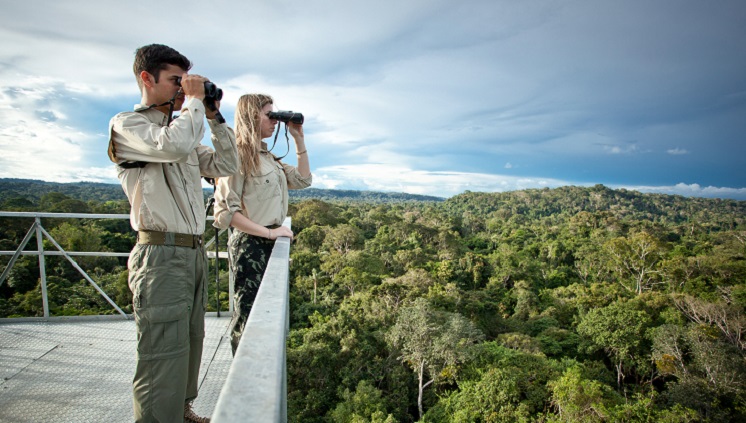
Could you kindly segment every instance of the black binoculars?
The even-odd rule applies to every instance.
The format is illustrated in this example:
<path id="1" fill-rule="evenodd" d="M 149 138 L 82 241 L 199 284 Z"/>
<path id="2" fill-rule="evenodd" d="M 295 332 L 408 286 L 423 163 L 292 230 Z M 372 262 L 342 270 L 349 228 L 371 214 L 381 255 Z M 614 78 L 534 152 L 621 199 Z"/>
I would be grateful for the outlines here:
<path id="1" fill-rule="evenodd" d="M 205 99 L 204 101 L 206 106 L 212 108 L 210 109 L 215 110 L 216 108 L 215 102 L 221 100 L 223 95 L 223 91 L 213 83 L 209 81 L 204 82 Z M 176 80 L 177 85 L 181 86 L 181 77 L 177 77 Z"/>
<path id="2" fill-rule="evenodd" d="M 291 111 L 279 111 L 275 112 L 268 112 L 267 117 L 271 119 L 275 119 L 279 121 L 287 123 L 290 122 L 301 125 L 304 121 L 304 116 L 300 113 L 295 113 Z"/>

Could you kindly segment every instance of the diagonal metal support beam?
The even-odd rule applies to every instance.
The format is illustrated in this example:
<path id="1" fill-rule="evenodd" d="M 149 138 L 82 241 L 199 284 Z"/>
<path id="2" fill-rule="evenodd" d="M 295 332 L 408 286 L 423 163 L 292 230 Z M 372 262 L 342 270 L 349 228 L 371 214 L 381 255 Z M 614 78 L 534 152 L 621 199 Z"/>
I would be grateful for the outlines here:
<path id="1" fill-rule="evenodd" d="M 47 238 L 65 257 L 79 272 L 120 314 L 126 318 L 124 319 L 129 319 L 126 313 L 122 310 L 116 304 L 88 275 L 77 263 L 71 256 L 64 251 L 64 250 L 43 227 L 40 226 L 41 231 Z"/>
<path id="2" fill-rule="evenodd" d="M 29 230 L 8 263 L 5 269 L 0 277 L 0 287 L 6 279 L 10 272 L 10 271 L 23 250 L 30 240 L 35 233 L 37 222 L 35 221 L 33 222 Z"/>

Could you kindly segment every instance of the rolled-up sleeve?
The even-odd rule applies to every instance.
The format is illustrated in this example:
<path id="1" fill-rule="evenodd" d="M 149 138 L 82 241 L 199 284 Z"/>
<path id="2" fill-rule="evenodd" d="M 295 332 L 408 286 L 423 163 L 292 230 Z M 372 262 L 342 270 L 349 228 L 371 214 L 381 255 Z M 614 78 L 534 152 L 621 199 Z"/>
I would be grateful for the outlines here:
<path id="1" fill-rule="evenodd" d="M 235 136 L 233 130 L 225 124 L 221 124 L 214 120 L 208 120 L 211 132 L 211 138 L 214 148 L 214 150 L 204 146 L 198 146 L 198 152 L 200 167 L 200 171 L 203 176 L 212 177 L 218 177 L 230 175 L 239 172 L 240 162 L 236 146 Z"/>
<path id="2" fill-rule="evenodd" d="M 307 177 L 303 177 L 297 169 L 296 167 L 283 163 L 282 163 L 285 175 L 286 175 L 288 189 L 294 190 L 297 189 L 303 189 L 311 186 L 312 182 L 312 173 Z"/>
<path id="3" fill-rule="evenodd" d="M 215 195 L 214 216 L 215 220 L 213 225 L 221 229 L 226 229 L 230 226 L 234 213 L 242 211 L 242 201 L 244 177 L 240 172 L 233 175 L 219 178 L 216 188 Z"/>
<path id="4" fill-rule="evenodd" d="M 121 113 L 111 119 L 110 126 L 111 139 L 115 146 L 117 159 L 121 161 L 172 162 L 182 162 L 199 143 L 204 133 L 204 107 L 199 101 L 191 99 L 185 103 L 181 111 L 181 115 L 166 126 L 155 124 L 147 117 L 137 112 Z M 153 110 L 149 113 L 158 113 Z"/>

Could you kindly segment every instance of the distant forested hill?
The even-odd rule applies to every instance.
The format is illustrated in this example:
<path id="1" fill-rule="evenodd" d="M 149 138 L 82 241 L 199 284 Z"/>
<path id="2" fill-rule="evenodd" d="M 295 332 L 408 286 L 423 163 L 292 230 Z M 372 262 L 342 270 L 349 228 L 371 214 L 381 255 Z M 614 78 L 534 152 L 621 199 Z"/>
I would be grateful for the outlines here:
<path id="1" fill-rule="evenodd" d="M 444 201 L 444 198 L 439 197 L 401 193 L 390 193 L 371 191 L 339 190 L 333 190 L 310 188 L 300 190 L 294 190 L 290 191 L 290 196 L 291 200 L 296 200 L 317 199 L 327 201 L 349 201 L 371 203 L 392 203 L 413 201 L 426 202 L 439 202 Z"/>
<path id="2" fill-rule="evenodd" d="M 22 198 L 37 204 L 44 195 L 54 192 L 60 193 L 68 197 L 83 201 L 91 201 L 91 200 L 103 202 L 115 200 L 127 200 L 120 185 L 88 182 L 66 183 L 58 183 L 24 179 L 20 179 L 0 178 L 0 203 L 16 198 Z"/>
<path id="3" fill-rule="evenodd" d="M 64 183 L 45 182 L 36 180 L 0 178 L 0 205 L 8 200 L 23 199 L 38 205 L 40 199 L 46 194 L 55 192 L 80 201 L 97 201 L 101 202 L 123 200 L 127 200 L 120 185 L 88 182 Z M 339 201 L 374 203 L 395 203 L 412 201 L 423 202 L 439 202 L 445 200 L 439 197 L 399 193 L 389 193 L 369 191 L 335 190 L 309 188 L 304 190 L 290 190 L 290 198 L 292 202 L 310 199 L 316 199 L 330 202 Z M 205 196 L 212 195 L 212 189 L 205 189 Z"/>
<path id="4" fill-rule="evenodd" d="M 457 215 L 468 217 L 472 215 L 484 218 L 493 217 L 507 219 L 512 216 L 519 215 L 529 219 L 537 219 L 555 215 L 573 216 L 581 212 L 592 213 L 606 212 L 618 218 L 648 221 L 658 221 L 665 224 L 671 223 L 694 222 L 714 224 L 719 221 L 727 228 L 735 228 L 737 220 L 742 220 L 746 213 L 746 201 L 678 196 L 674 195 L 642 193 L 623 189 L 614 190 L 602 185 L 590 187 L 567 186 L 553 189 L 531 189 L 498 193 L 465 192 L 450 198 L 444 203 L 444 207 Z"/>

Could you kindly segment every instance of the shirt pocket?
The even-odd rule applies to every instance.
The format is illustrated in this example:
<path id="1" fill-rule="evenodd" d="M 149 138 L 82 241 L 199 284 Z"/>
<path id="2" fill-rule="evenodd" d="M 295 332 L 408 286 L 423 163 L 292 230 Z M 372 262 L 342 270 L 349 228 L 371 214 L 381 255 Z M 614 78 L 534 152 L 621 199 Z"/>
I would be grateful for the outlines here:
<path id="1" fill-rule="evenodd" d="M 249 179 L 249 199 L 259 201 L 265 201 L 281 195 L 280 189 L 280 185 L 277 173 L 273 168 L 272 170 L 262 175 L 252 176 Z"/>

